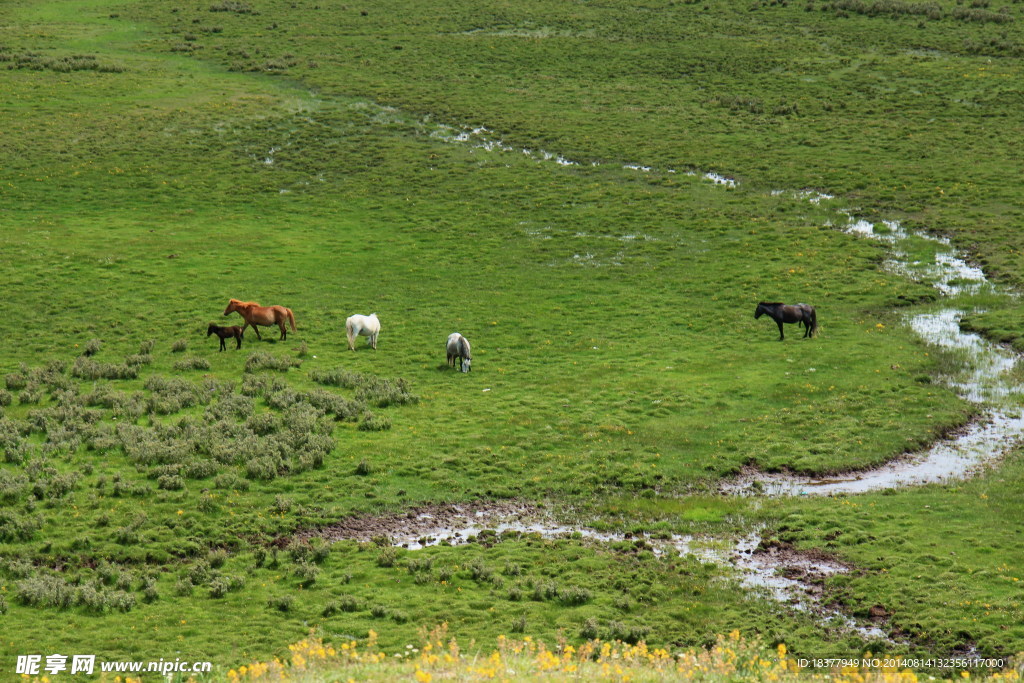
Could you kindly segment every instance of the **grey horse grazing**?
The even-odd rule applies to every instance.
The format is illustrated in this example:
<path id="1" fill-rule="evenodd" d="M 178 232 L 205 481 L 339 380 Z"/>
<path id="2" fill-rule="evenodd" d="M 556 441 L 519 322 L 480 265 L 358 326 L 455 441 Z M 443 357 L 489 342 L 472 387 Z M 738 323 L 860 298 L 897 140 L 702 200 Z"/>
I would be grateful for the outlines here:
<path id="1" fill-rule="evenodd" d="M 449 335 L 446 342 L 447 360 L 448 365 L 455 367 L 455 358 L 458 358 L 460 370 L 465 373 L 471 371 L 471 348 L 468 340 L 459 333 L 456 332 Z"/>

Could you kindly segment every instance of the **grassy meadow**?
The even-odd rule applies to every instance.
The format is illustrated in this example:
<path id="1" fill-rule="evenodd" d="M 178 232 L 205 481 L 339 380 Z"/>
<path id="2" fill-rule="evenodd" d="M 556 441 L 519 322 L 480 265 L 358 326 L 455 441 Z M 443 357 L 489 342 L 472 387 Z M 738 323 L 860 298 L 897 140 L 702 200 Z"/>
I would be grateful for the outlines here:
<path id="1" fill-rule="evenodd" d="M 946 234 L 998 279 L 1021 285 L 1020 112 L 1024 47 L 1020 4 L 861 2 L 522 2 L 477 7 L 440 1 L 339 4 L 312 0 L 11 0 L 0 7 L 0 275 L 9 312 L 0 346 L 0 666 L 12 670 L 16 654 L 82 651 L 117 658 L 191 657 L 227 666 L 272 658 L 313 629 L 326 640 L 364 639 L 374 629 L 388 652 L 415 641 L 419 630 L 446 622 L 462 642 L 522 633 L 548 640 L 618 639 L 669 648 L 708 645 L 737 628 L 798 655 L 852 655 L 868 647 L 942 656 L 959 651 L 998 657 L 1022 651 L 1020 451 L 968 483 L 822 500 L 733 499 L 716 493 L 718 482 L 747 468 L 833 474 L 879 464 L 962 426 L 977 412 L 940 382 L 957 360 L 925 345 L 903 324 L 907 311 L 935 305 L 934 289 L 884 270 L 885 249 L 827 226 L 841 208 Z M 881 604 L 899 644 L 871 643 L 739 587 L 727 570 L 686 558 L 657 557 L 642 541 L 605 545 L 516 534 L 412 552 L 373 542 L 305 543 L 292 535 L 357 514 L 395 513 L 429 503 L 520 500 L 580 524 L 621 531 L 737 537 L 756 524 L 780 541 L 825 551 L 856 568 L 825 583 L 830 602 L 861 618 Z M 282 342 L 271 327 L 221 354 L 206 325 L 241 323 L 221 315 L 230 297 L 289 306 L 299 327 Z M 760 300 L 815 304 L 822 333 L 811 340 L 752 315 Z M 378 349 L 346 350 L 344 317 L 375 311 L 383 324 Z M 474 344 L 473 372 L 461 375 L 445 366 L 444 340 L 454 330 Z M 968 318 L 978 330 L 1013 330 L 1014 310 L 994 299 L 991 311 Z M 509 149 L 487 149 L 457 136 L 480 126 Z M 835 196 L 814 205 L 791 192 L 812 188 Z M 740 181 L 729 187 L 703 177 L 711 170 Z"/>

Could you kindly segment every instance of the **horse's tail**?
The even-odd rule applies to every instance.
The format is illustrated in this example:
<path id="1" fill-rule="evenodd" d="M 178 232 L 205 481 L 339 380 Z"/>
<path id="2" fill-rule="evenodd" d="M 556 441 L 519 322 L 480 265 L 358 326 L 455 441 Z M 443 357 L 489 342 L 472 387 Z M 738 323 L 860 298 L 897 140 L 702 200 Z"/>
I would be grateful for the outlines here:
<path id="1" fill-rule="evenodd" d="M 816 312 L 814 308 L 810 307 L 809 311 L 810 321 L 810 328 L 809 335 L 812 337 L 816 336 L 818 329 L 818 325 L 816 319 Z"/>
<path id="2" fill-rule="evenodd" d="M 296 331 L 296 327 L 293 312 L 289 309 L 285 308 L 293 332 Z"/>

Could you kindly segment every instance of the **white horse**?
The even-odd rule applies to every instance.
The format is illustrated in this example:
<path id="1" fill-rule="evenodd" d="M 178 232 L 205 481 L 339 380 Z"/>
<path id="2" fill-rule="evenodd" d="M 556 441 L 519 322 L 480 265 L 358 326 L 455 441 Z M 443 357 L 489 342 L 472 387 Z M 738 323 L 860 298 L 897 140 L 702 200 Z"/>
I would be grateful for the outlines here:
<path id="1" fill-rule="evenodd" d="M 381 327 L 376 312 L 368 316 L 358 314 L 350 316 L 346 320 L 346 328 L 348 344 L 350 350 L 355 350 L 355 340 L 357 336 L 363 336 L 368 337 L 369 344 L 375 351 L 377 347 L 377 340 Z"/>
<path id="2" fill-rule="evenodd" d="M 456 358 L 458 357 L 460 370 L 465 373 L 471 371 L 471 348 L 467 339 L 457 332 L 449 335 L 446 342 L 447 360 L 448 365 L 454 367 Z"/>

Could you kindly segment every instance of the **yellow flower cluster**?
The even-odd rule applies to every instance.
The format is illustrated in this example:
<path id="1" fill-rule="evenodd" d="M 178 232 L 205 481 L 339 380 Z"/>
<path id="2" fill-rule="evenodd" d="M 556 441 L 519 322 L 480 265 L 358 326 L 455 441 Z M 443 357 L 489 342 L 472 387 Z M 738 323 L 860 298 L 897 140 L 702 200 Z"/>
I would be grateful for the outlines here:
<path id="1" fill-rule="evenodd" d="M 361 649 L 356 641 L 346 642 L 337 647 L 325 644 L 321 638 L 311 636 L 289 646 L 291 657 L 289 661 L 282 661 L 279 657 L 269 662 L 253 662 L 228 671 L 226 679 L 232 683 L 243 681 L 268 681 L 301 679 L 303 674 L 337 669 L 356 664 L 378 664 L 386 659 L 386 653 L 375 651 L 377 634 L 371 630 L 365 647 Z"/>
<path id="2" fill-rule="evenodd" d="M 591 640 L 577 647 L 561 641 L 554 649 L 526 635 L 521 641 L 498 636 L 497 647 L 488 654 L 462 652 L 456 638 L 449 636 L 446 623 L 421 636 L 423 642 L 418 649 L 408 644 L 405 652 L 388 656 L 376 649 L 376 633 L 372 632 L 363 647 L 353 640 L 336 647 L 325 644 L 320 638 L 311 636 L 290 646 L 291 657 L 288 661 L 256 662 L 227 672 L 228 683 L 279 681 L 287 680 L 309 683 L 364 680 L 379 681 L 405 680 L 420 683 L 447 681 L 527 680 L 553 681 L 574 680 L 627 682 L 658 681 L 746 681 L 799 683 L 810 681 L 835 681 L 839 683 L 917 683 L 918 675 L 911 671 L 853 668 L 828 672 L 801 670 L 783 643 L 773 649 L 765 647 L 759 640 L 743 638 L 738 631 L 719 637 L 713 646 L 672 653 L 664 649 L 650 649 L 645 643 L 631 644 L 618 641 Z M 1020 681 L 1017 671 L 1012 669 L 987 676 L 990 681 Z"/>

